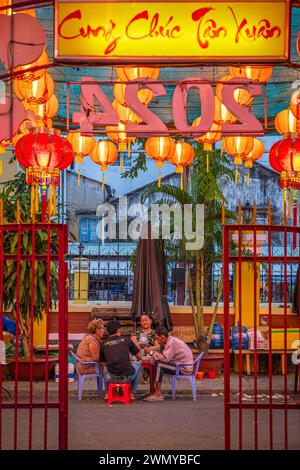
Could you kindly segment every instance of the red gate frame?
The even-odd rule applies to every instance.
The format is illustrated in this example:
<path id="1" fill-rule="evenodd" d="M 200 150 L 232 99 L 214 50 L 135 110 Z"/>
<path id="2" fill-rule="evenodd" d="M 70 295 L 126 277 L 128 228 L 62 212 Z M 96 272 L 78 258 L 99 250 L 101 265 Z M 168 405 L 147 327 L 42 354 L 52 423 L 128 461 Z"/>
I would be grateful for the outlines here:
<path id="1" fill-rule="evenodd" d="M 271 451 L 274 445 L 273 438 L 273 409 L 284 410 L 284 448 L 288 450 L 288 410 L 300 410 L 300 401 L 294 402 L 288 402 L 287 375 L 287 263 L 300 263 L 300 248 L 299 244 L 300 228 L 291 226 L 257 225 L 223 225 L 223 265 L 224 287 L 224 415 L 225 449 L 229 450 L 231 446 L 231 410 L 239 409 L 239 424 L 237 429 L 239 440 L 239 449 L 243 449 L 243 441 L 242 426 L 243 420 L 242 413 L 244 409 L 254 409 L 254 445 L 256 451 L 259 445 L 258 424 L 258 411 L 264 409 L 269 411 L 269 446 Z M 257 297 L 256 286 L 256 275 L 254 278 L 254 401 L 250 403 L 242 402 L 242 378 L 243 372 L 242 368 L 241 341 L 242 314 L 241 309 L 241 268 L 238 273 L 239 307 L 239 325 L 240 329 L 239 340 L 239 402 L 231 402 L 230 389 L 230 319 L 229 296 L 230 292 L 229 275 L 229 262 L 239 263 L 240 269 L 242 261 L 253 262 L 255 273 L 257 262 L 265 262 L 268 266 L 268 273 L 272 273 L 272 263 L 281 262 L 284 266 L 284 362 L 285 366 L 284 379 L 284 403 L 273 403 L 272 394 L 272 337 L 271 333 L 272 323 L 272 277 L 268 288 L 269 344 L 268 364 L 269 374 L 269 403 L 258 403 L 257 390 L 257 379 L 258 365 L 256 328 L 257 330 L 256 301 Z M 271 238 L 273 233 L 283 233 L 284 239 L 284 256 L 274 256 L 271 252 Z M 242 255 L 241 234 L 246 231 L 252 233 L 254 240 L 254 249 L 253 256 Z M 268 233 L 268 256 L 257 256 L 257 231 Z M 295 256 L 288 256 L 287 249 L 288 233 L 297 238 L 297 250 Z M 238 256 L 230 255 L 230 235 L 233 231 L 238 233 Z M 300 305 L 300 275 L 298 288 L 299 296 L 298 305 Z M 300 311 L 298 317 L 300 329 Z"/>
<path id="2" fill-rule="evenodd" d="M 68 225 L 54 224 L 10 224 L 0 225 L 0 339 L 3 339 L 3 330 L 2 317 L 4 313 L 3 308 L 3 264 L 5 260 L 17 261 L 16 296 L 18 306 L 18 287 L 20 283 L 20 261 L 31 261 L 32 267 L 35 260 L 46 262 L 46 279 L 47 285 L 46 312 L 46 364 L 44 402 L 33 402 L 33 387 L 33 332 L 30 339 L 30 367 L 29 402 L 24 403 L 18 400 L 18 352 L 16 358 L 16 367 L 14 395 L 14 400 L 3 402 L 1 393 L 3 380 L 2 364 L 0 367 L 0 450 L 2 446 L 2 409 L 14 410 L 14 449 L 18 448 L 18 409 L 29 409 L 28 449 L 32 449 L 33 445 L 32 438 L 32 422 L 34 409 L 44 409 L 44 449 L 47 449 L 48 425 L 48 409 L 58 409 L 58 450 L 66 450 L 68 446 L 68 266 L 64 259 L 68 251 Z M 55 260 L 58 264 L 58 310 L 59 332 L 59 365 L 60 377 L 58 389 L 58 401 L 52 402 L 48 400 L 49 335 L 50 293 L 50 262 Z M 35 234 L 37 230 L 46 230 L 48 235 L 47 246 L 47 253 L 36 253 L 34 241 L 32 243 L 32 252 L 28 254 L 21 254 L 21 238 L 24 231 L 32 231 L 32 240 L 35 240 Z M 3 248 L 4 232 L 18 233 L 17 254 L 5 254 Z M 57 233 L 58 239 L 58 250 L 56 254 L 51 253 L 51 233 Z M 34 293 L 31 298 L 31 331 L 33 331 Z M 18 325 L 20 312 L 17 306 L 16 317 L 16 340 L 19 336 L 19 329 Z M 32 271 L 31 282 L 31 293 L 34 292 L 34 267 Z"/>

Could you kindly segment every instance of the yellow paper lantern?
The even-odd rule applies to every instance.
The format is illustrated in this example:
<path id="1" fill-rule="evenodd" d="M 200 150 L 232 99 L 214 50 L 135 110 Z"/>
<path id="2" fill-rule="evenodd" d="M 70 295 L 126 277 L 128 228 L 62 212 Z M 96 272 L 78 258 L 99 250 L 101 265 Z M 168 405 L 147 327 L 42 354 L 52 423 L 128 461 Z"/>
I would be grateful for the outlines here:
<path id="1" fill-rule="evenodd" d="M 85 156 L 89 155 L 92 151 L 96 143 L 93 137 L 94 136 L 87 135 L 83 135 L 79 132 L 69 132 L 67 136 L 67 140 L 71 143 L 74 153 L 75 157 L 75 162 L 78 163 L 83 163 L 84 159 Z"/>
<path id="2" fill-rule="evenodd" d="M 234 164 L 236 165 L 235 180 L 236 185 L 238 181 L 238 166 L 242 164 L 243 159 L 253 150 L 254 144 L 254 138 L 246 136 L 230 136 L 222 138 L 223 147 L 227 154 L 234 159 Z"/>
<path id="3" fill-rule="evenodd" d="M 172 138 L 168 136 L 164 137 L 152 137 L 148 138 L 145 144 L 145 150 L 148 156 L 152 159 L 156 161 L 157 167 L 163 167 L 166 160 L 170 161 L 175 151 L 175 143 Z"/>
<path id="4" fill-rule="evenodd" d="M 237 102 L 242 106 L 247 106 L 253 101 L 253 97 L 251 95 L 248 91 L 241 88 L 236 88 L 234 92 L 234 97 Z M 222 102 L 222 95 L 224 84 L 233 78 L 231 75 L 226 75 L 219 80 L 225 83 L 218 83 L 216 87 L 216 95 L 220 102 Z"/>
<path id="5" fill-rule="evenodd" d="M 222 137 L 221 128 L 222 127 L 214 122 L 211 127 L 210 131 L 203 135 L 198 137 L 194 137 L 196 141 L 202 143 L 203 145 L 204 150 L 210 151 L 213 147 L 213 144 L 220 140 Z M 201 121 L 201 117 L 197 117 L 192 124 L 193 128 L 199 125 Z"/>
<path id="6" fill-rule="evenodd" d="M 247 78 L 251 80 L 263 83 L 268 81 L 270 78 L 272 74 L 272 67 L 270 66 L 250 66 L 246 65 L 248 66 L 233 67 L 229 67 L 229 72 L 232 77 L 242 77 Z"/>
<path id="7" fill-rule="evenodd" d="M 108 166 L 116 161 L 118 154 L 118 150 L 116 146 L 111 141 L 101 140 L 95 144 L 91 152 L 91 158 L 98 166 L 99 164 L 102 171 L 107 171 Z M 102 190 L 104 190 L 104 173 L 102 176 Z"/>
<path id="8" fill-rule="evenodd" d="M 126 107 L 127 105 L 125 95 L 125 90 L 127 85 L 123 83 L 116 83 L 114 87 L 114 95 L 119 104 Z M 151 101 L 153 97 L 153 93 L 150 90 L 146 89 L 142 89 L 138 91 L 137 95 L 140 102 L 144 105 L 148 105 Z"/>
<path id="9" fill-rule="evenodd" d="M 24 100 L 26 104 L 33 106 L 37 106 L 41 104 L 44 104 L 50 99 L 54 92 L 54 82 L 51 76 L 47 73 L 39 79 L 28 82 L 20 80 L 16 78 L 14 81 L 14 91 L 16 95 L 20 100 Z"/>
<path id="10" fill-rule="evenodd" d="M 290 107 L 291 111 L 295 117 L 295 118 L 299 120 L 300 118 L 300 91 L 299 89 L 293 93 L 290 102 Z"/>
<path id="11" fill-rule="evenodd" d="M 247 154 L 243 157 L 245 168 L 248 168 L 247 177 L 247 186 L 251 185 L 250 184 L 250 170 L 253 166 L 253 162 L 255 162 L 259 160 L 262 156 L 264 152 L 264 145 L 262 141 L 254 137 L 253 142 L 253 148 L 250 153 Z"/>
<path id="12" fill-rule="evenodd" d="M 128 124 L 137 124 L 142 122 L 142 119 L 137 116 L 131 109 L 125 106 L 123 106 L 116 100 L 114 100 L 112 104 L 113 107 L 117 112 L 121 123 Z"/>
<path id="13" fill-rule="evenodd" d="M 131 81 L 137 79 L 144 79 L 142 78 L 155 80 L 159 77 L 160 70 L 159 68 L 149 67 L 116 67 L 116 72 L 118 77 L 120 81 L 125 82 Z"/>
<path id="14" fill-rule="evenodd" d="M 219 100 L 217 96 L 215 96 L 215 102 L 214 100 L 215 106 L 214 123 L 219 124 L 217 125 L 221 126 L 225 124 L 230 124 L 234 123 L 237 119 L 234 115 L 230 113 L 223 103 Z"/>
<path id="15" fill-rule="evenodd" d="M 176 173 L 182 174 L 181 175 L 180 182 L 180 186 L 182 190 L 183 188 L 183 178 L 182 176 L 184 168 L 185 167 L 191 164 L 194 159 L 194 151 L 193 146 L 185 142 L 177 142 L 175 145 L 175 150 L 172 156 L 170 157 L 169 162 L 175 165 L 176 167 Z"/>
<path id="16" fill-rule="evenodd" d="M 290 109 L 286 109 L 282 111 L 281 111 L 276 115 L 275 122 L 275 127 L 278 133 L 282 134 L 285 138 L 295 136 L 299 134 L 300 132 L 300 120 L 296 118 Z"/>
<path id="17" fill-rule="evenodd" d="M 46 66 L 45 68 L 34 71 L 28 70 L 34 67 L 43 66 L 45 66 L 49 64 L 49 60 L 47 52 L 44 50 L 41 55 L 37 60 L 32 63 L 23 66 L 19 66 L 14 69 L 14 71 L 18 72 L 22 72 L 22 75 L 18 75 L 17 78 L 18 80 L 26 82 L 31 82 L 39 79 L 44 75 L 45 75 L 47 71 L 47 70 Z"/>

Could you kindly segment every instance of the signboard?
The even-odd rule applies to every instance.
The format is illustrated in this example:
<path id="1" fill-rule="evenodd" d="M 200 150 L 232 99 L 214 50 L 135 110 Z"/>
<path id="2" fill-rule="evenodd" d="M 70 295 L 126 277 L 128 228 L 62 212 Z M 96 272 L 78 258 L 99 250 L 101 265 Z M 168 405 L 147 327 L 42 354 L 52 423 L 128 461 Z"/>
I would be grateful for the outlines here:
<path id="1" fill-rule="evenodd" d="M 273 62 L 286 61 L 289 56 L 290 8 L 289 0 L 263 0 L 226 1 L 218 0 L 208 2 L 190 1 L 157 1 L 147 2 L 139 0 L 134 2 L 124 1 L 80 1 L 56 0 L 55 19 L 55 59 L 67 61 L 96 61 L 104 63 L 150 63 L 167 63 L 228 62 Z"/>

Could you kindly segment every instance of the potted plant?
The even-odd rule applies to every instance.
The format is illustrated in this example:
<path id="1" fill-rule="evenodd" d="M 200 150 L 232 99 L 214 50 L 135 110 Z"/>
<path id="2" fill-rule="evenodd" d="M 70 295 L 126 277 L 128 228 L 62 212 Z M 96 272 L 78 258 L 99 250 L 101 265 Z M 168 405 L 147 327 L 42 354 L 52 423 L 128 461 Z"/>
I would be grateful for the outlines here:
<path id="1" fill-rule="evenodd" d="M 18 380 L 29 380 L 31 367 L 33 372 L 33 379 L 45 379 L 46 358 L 33 355 L 30 350 L 30 346 L 32 331 L 31 313 L 33 313 L 33 320 L 38 323 L 42 318 L 47 305 L 46 263 L 42 261 L 35 261 L 34 272 L 34 301 L 33 312 L 31 312 L 31 291 L 32 263 L 24 260 L 20 261 L 20 287 L 17 294 L 16 290 L 17 270 L 17 261 L 5 259 L 3 267 L 3 308 L 17 319 L 18 316 L 20 342 L 18 352 Z M 3 220 L 4 224 L 16 222 L 17 212 L 21 223 L 31 223 L 30 210 L 30 188 L 27 186 L 24 173 L 19 172 L 12 181 L 6 182 L 0 195 L 3 208 Z M 50 291 L 48 300 L 50 310 L 56 302 L 58 285 L 58 276 L 55 261 L 50 261 Z M 6 230 L 4 234 L 4 254 L 16 254 L 18 249 L 18 232 Z M 47 230 L 36 230 L 35 243 L 35 253 L 47 253 L 48 239 Z M 32 235 L 30 230 L 26 231 L 22 230 L 22 235 L 20 239 L 20 250 L 22 254 L 32 254 Z M 8 348 L 7 360 L 10 373 L 14 376 L 15 370 L 15 346 Z M 57 253 L 58 242 L 57 237 L 51 233 L 51 253 Z M 48 364 L 49 373 L 53 370 L 57 361 L 57 357 L 48 357 Z"/>

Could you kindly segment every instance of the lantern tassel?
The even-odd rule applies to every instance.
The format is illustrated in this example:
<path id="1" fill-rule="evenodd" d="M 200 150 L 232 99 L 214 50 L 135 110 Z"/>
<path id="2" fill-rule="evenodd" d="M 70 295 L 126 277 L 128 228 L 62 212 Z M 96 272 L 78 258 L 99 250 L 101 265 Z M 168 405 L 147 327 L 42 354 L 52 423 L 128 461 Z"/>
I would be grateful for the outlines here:
<path id="1" fill-rule="evenodd" d="M 78 169 L 78 173 L 77 182 L 78 188 L 80 186 L 80 182 L 81 176 L 80 169 Z"/>
<path id="2" fill-rule="evenodd" d="M 183 190 L 183 173 L 181 173 L 180 180 L 180 189 Z"/>
<path id="3" fill-rule="evenodd" d="M 128 144 L 128 158 L 132 157 L 131 156 L 131 142 L 129 139 Z"/>
<path id="4" fill-rule="evenodd" d="M 16 215 L 16 220 L 17 224 L 20 224 L 21 223 L 20 210 L 20 204 L 19 200 L 17 200 Z"/>
<path id="5" fill-rule="evenodd" d="M 286 188 L 284 188 L 283 191 L 283 224 L 286 225 L 286 196 L 287 198 L 286 193 Z"/>
<path id="6" fill-rule="evenodd" d="M 103 172 L 102 174 L 102 191 L 104 191 L 105 185 L 105 176 Z"/>
<path id="7" fill-rule="evenodd" d="M 35 215 L 39 210 L 39 187 L 38 183 L 36 183 L 35 188 Z"/>
<path id="8" fill-rule="evenodd" d="M 248 170 L 246 178 L 246 184 L 248 188 L 250 185 L 250 171 Z"/>
<path id="9" fill-rule="evenodd" d="M 288 219 L 291 219 L 292 215 L 292 191 L 293 190 L 289 189 L 288 194 Z"/>
<path id="10" fill-rule="evenodd" d="M 162 187 L 161 186 L 161 179 L 162 175 L 161 171 L 159 171 L 158 176 L 158 188 Z"/>
<path id="11" fill-rule="evenodd" d="M 53 195 L 52 186 L 50 183 L 49 187 L 49 191 L 48 204 L 48 220 L 50 221 L 52 215 L 53 207 L 52 205 L 53 201 Z"/>
<path id="12" fill-rule="evenodd" d="M 293 205 L 293 225 L 296 226 L 297 226 L 297 190 L 294 190 L 294 195 L 293 200 L 294 198 Z M 297 234 L 295 231 L 293 234 L 293 250 L 295 250 L 297 245 Z"/>
<path id="13" fill-rule="evenodd" d="M 235 172 L 235 185 L 239 184 L 238 183 L 238 168 L 236 165 Z"/>
<path id="14" fill-rule="evenodd" d="M 123 171 L 124 161 L 124 157 L 122 156 L 124 155 L 120 156 L 120 173 L 124 172 Z"/>
<path id="15" fill-rule="evenodd" d="M 54 183 L 53 188 L 53 215 L 56 216 L 57 214 L 57 195 L 56 186 Z"/>
<path id="16" fill-rule="evenodd" d="M 206 151 L 206 172 L 209 173 L 209 153 L 210 152 Z"/>
<path id="17" fill-rule="evenodd" d="M 35 188 L 33 184 L 31 186 L 31 218 L 34 223 L 35 221 Z"/>
<path id="18" fill-rule="evenodd" d="M 3 162 L 1 158 L 0 161 L 0 177 L 3 173 Z"/>

